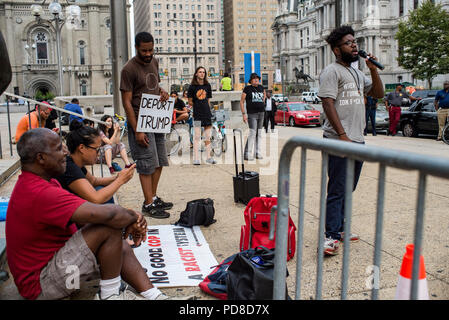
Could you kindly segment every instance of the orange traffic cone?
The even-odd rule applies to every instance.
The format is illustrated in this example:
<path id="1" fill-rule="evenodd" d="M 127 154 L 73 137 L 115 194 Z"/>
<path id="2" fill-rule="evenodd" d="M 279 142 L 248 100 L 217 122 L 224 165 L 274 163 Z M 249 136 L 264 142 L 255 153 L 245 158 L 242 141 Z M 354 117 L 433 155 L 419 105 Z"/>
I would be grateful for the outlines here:
<path id="1" fill-rule="evenodd" d="M 411 291 L 412 273 L 413 263 L 414 245 L 409 243 L 406 247 L 406 252 L 404 256 L 399 277 L 398 282 L 395 298 L 397 300 L 409 300 L 410 298 Z M 418 291 L 417 300 L 429 300 L 428 288 L 427 284 L 426 275 L 423 256 L 420 254 L 420 259 L 418 287 Z"/>

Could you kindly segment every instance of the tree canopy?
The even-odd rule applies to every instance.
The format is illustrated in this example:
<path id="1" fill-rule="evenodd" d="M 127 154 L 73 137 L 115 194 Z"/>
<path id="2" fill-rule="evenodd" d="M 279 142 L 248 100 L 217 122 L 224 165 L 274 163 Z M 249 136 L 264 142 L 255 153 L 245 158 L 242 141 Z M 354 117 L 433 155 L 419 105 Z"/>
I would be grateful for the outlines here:
<path id="1" fill-rule="evenodd" d="M 399 29 L 396 35 L 399 45 L 399 53 L 398 62 L 401 67 L 412 72 L 414 78 L 421 80 L 427 80 L 429 88 L 431 90 L 433 79 L 439 74 L 444 74 L 449 73 L 449 13 L 444 10 L 440 4 L 434 4 L 432 1 L 428 0 L 418 8 L 409 12 L 409 18 L 399 23 Z"/>

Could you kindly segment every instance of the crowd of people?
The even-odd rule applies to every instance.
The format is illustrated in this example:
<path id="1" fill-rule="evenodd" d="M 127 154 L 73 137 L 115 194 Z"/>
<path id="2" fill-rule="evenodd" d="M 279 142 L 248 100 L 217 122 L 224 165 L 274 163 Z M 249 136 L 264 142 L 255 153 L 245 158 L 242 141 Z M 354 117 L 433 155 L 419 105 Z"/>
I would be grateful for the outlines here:
<path id="1" fill-rule="evenodd" d="M 71 116 L 70 129 L 64 144 L 55 130 L 45 129 L 45 123 L 51 112 L 50 106 L 38 105 L 37 110 L 21 119 L 16 134 L 17 148 L 21 163 L 22 171 L 9 201 L 6 229 L 8 261 L 12 275 L 21 295 L 28 299 L 62 299 L 77 290 L 67 286 L 68 266 L 77 266 L 81 281 L 96 278 L 100 279 L 100 289 L 96 298 L 104 300 L 132 298 L 155 300 L 169 299 L 152 284 L 130 247 L 139 246 L 146 238 L 147 223 L 143 215 L 158 219 L 167 219 L 174 204 L 158 197 L 158 188 L 164 167 L 169 166 L 164 134 L 136 131 L 142 93 L 158 95 L 164 101 L 175 97 L 174 122 L 193 120 L 194 133 L 193 150 L 193 165 L 200 165 L 199 148 L 200 137 L 204 133 L 208 165 L 217 162 L 211 155 L 210 137 L 212 122 L 210 103 L 212 91 L 204 66 L 196 69 L 189 89 L 179 99 L 178 92 L 167 93 L 160 85 L 158 60 L 154 56 L 154 40 L 150 33 L 142 32 L 135 36 L 136 56 L 127 62 L 121 71 L 120 88 L 123 106 L 127 116 L 129 149 L 134 163 L 129 160 L 125 145 L 120 140 L 120 129 L 111 116 L 105 114 L 97 128 L 83 117 Z M 323 138 L 363 144 L 367 121 L 375 116 L 376 99 L 384 98 L 384 90 L 376 66 L 366 58 L 366 64 L 370 72 L 370 78 L 350 65 L 359 58 L 353 29 L 347 25 L 332 31 L 327 40 L 336 58 L 335 62 L 326 67 L 320 75 L 320 87 L 318 95 L 322 101 L 326 119 L 323 128 Z M 260 75 L 253 73 L 242 93 L 240 103 L 243 121 L 248 125 L 249 133 L 244 152 L 244 160 L 262 159 L 261 146 L 261 133 L 263 129 L 273 131 L 277 104 L 260 83 Z M 344 206 L 347 158 L 329 155 L 324 254 L 337 255 L 344 233 Z M 114 203 L 113 194 L 133 177 L 136 170 L 144 197 L 141 213 L 124 208 Z M 95 177 L 85 167 L 96 163 L 101 156 L 111 172 L 111 177 Z M 396 115 L 395 108 L 406 94 L 399 89 L 387 96 L 387 109 Z M 438 95 L 439 107 L 445 110 L 449 108 L 448 83 L 443 93 Z M 354 171 L 354 191 L 358 183 L 363 163 L 356 160 Z M 83 116 L 78 100 L 74 99 L 65 108 Z M 114 167 L 112 160 L 119 154 L 124 163 L 124 169 Z M 227 78 L 220 88 L 225 91 L 232 89 L 231 83 Z M 122 280 L 131 286 L 133 291 L 121 287 Z M 393 119 L 389 132 L 396 134 Z M 349 240 L 356 241 L 360 238 L 352 233 Z M 358 97 L 348 102 L 347 97 Z"/>

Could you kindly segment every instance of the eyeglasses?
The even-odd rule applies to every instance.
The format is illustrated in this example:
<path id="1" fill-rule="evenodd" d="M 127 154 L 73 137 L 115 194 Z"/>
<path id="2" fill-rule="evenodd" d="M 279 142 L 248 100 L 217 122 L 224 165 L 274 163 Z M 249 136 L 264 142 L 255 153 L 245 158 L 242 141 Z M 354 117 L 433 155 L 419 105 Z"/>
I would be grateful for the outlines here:
<path id="1" fill-rule="evenodd" d="M 101 146 L 96 148 L 86 145 L 85 144 L 86 147 L 92 149 L 96 150 L 96 153 L 100 153 L 99 152 L 101 148 Z"/>
<path id="2" fill-rule="evenodd" d="M 357 40 L 352 40 L 354 41 L 347 41 L 339 45 L 340 46 L 345 45 L 349 46 L 353 45 L 357 45 Z"/>

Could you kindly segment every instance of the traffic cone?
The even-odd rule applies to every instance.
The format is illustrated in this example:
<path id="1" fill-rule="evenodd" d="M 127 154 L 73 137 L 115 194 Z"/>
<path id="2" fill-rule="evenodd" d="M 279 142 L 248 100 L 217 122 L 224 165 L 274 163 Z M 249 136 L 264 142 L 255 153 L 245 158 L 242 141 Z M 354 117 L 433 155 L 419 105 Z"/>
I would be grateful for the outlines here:
<path id="1" fill-rule="evenodd" d="M 410 300 L 411 289 L 412 275 L 413 263 L 414 245 L 409 243 L 406 247 L 406 252 L 404 256 L 399 277 L 398 282 L 395 298 L 397 300 Z M 420 254 L 420 261 L 418 283 L 418 291 L 417 300 L 429 300 L 428 288 L 427 284 L 426 275 L 423 256 Z"/>

